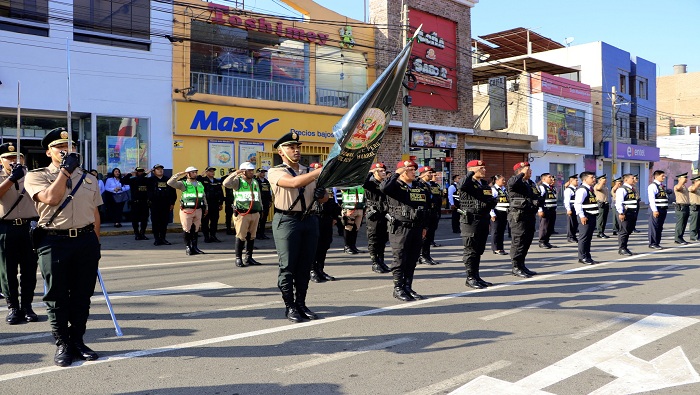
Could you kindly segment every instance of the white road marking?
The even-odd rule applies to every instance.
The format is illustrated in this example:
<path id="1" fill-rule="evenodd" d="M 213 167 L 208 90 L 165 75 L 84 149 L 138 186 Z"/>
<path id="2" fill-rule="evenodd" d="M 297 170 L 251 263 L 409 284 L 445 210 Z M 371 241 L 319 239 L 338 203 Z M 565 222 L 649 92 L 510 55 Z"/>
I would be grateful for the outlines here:
<path id="1" fill-rule="evenodd" d="M 514 314 L 530 309 L 534 309 L 547 304 L 551 303 L 551 301 L 542 301 L 534 303 L 528 305 L 516 308 L 511 309 L 497 313 L 482 317 L 480 317 L 481 320 L 488 321 Z"/>
<path id="2" fill-rule="evenodd" d="M 29 340 L 47 337 L 51 337 L 52 335 L 53 334 L 47 332 L 45 333 L 34 334 L 28 335 L 15 337 L 4 339 L 0 339 L 0 344 L 5 344 L 26 341 L 24 340 Z"/>
<path id="3" fill-rule="evenodd" d="M 366 291 L 382 289 L 390 287 L 393 287 L 393 284 L 386 284 L 384 285 L 366 288 L 356 289 L 353 290 L 353 292 L 362 292 Z"/>
<path id="4" fill-rule="evenodd" d="M 318 358 L 310 359 L 310 360 L 276 369 L 275 370 L 282 373 L 289 373 L 298 370 L 320 365 L 326 363 L 335 361 L 351 357 L 369 352 L 388 348 L 397 345 L 414 341 L 415 339 L 408 337 L 403 337 L 373 345 L 362 347 L 352 351 L 345 351 L 327 355 L 313 354 Z"/>
<path id="5" fill-rule="evenodd" d="M 512 362 L 500 360 L 486 366 L 473 370 L 443 381 L 431 385 L 411 392 L 405 395 L 434 395 L 442 393 L 446 390 L 456 387 L 461 384 L 472 380 L 478 377 L 503 368 L 510 366 Z"/>
<path id="6" fill-rule="evenodd" d="M 100 271 L 118 270 L 125 269 L 137 269 L 153 267 L 170 266 L 176 265 L 195 264 L 221 262 L 229 261 L 233 263 L 234 259 L 233 255 L 226 258 L 222 258 L 199 260 L 178 261 L 174 262 L 153 263 L 143 264 L 128 265 L 116 266 L 110 266 L 100 267 Z M 255 258 L 262 258 L 277 257 L 277 254 L 272 254 L 268 255 L 256 255 Z"/>
<path id="7" fill-rule="evenodd" d="M 415 306 L 436 303 L 481 292 L 496 290 L 511 286 L 537 281 L 542 281 L 555 277 L 577 272 L 591 270 L 632 259 L 637 259 L 641 257 L 654 255 L 659 253 L 657 251 L 605 262 L 595 265 L 584 265 L 554 273 L 543 275 L 538 275 L 534 277 L 501 284 L 481 290 L 471 290 L 428 299 L 357 312 L 341 316 L 331 317 L 319 320 L 309 321 L 304 323 L 287 325 L 250 332 L 241 333 L 160 347 L 130 352 L 101 358 L 95 361 L 74 363 L 70 368 L 63 368 L 55 366 L 20 371 L 3 375 L 0 375 L 0 382 L 47 373 L 104 363 L 146 356 L 224 342 L 260 336 L 292 330 L 304 329 L 306 327 L 332 323 L 349 319 L 373 315 L 395 310 L 411 308 Z M 662 252 L 669 252 L 682 247 L 668 248 Z"/>
<path id="8" fill-rule="evenodd" d="M 631 320 L 635 316 L 632 314 L 623 314 L 603 322 L 601 322 L 583 330 L 573 334 L 569 336 L 574 339 L 580 339 L 603 330 L 620 323 Z"/>
<path id="9" fill-rule="evenodd" d="M 669 271 L 670 270 L 677 269 L 681 268 L 676 264 L 674 264 L 672 265 L 666 266 L 658 269 L 654 271 L 648 272 L 651 274 L 664 274 L 663 272 Z"/>
<path id="10" fill-rule="evenodd" d="M 597 291 L 609 289 L 614 287 L 620 284 L 633 284 L 633 282 L 624 280 L 619 280 L 615 281 L 609 282 L 588 288 L 584 289 L 578 292 L 581 293 L 595 292 Z"/>
<path id="11" fill-rule="evenodd" d="M 188 313 L 181 315 L 184 317 L 195 317 L 210 314 L 228 311 L 236 311 L 268 306 L 283 303 L 280 301 L 273 301 L 269 302 L 261 303 L 246 305 L 229 307 L 225 308 L 203 311 Z"/>
<path id="12" fill-rule="evenodd" d="M 675 295 L 668 297 L 657 302 L 659 304 L 670 304 L 686 297 L 694 294 L 700 291 L 700 289 L 697 289 L 693 288 Z"/>

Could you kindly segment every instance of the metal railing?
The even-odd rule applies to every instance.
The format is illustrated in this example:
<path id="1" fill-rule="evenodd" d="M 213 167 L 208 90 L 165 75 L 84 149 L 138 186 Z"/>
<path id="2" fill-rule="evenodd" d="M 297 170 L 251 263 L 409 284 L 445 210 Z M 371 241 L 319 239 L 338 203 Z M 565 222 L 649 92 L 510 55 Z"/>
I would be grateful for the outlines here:
<path id="1" fill-rule="evenodd" d="M 316 88 L 316 104 L 318 105 L 345 108 L 351 108 L 361 97 L 365 93 L 333 90 L 330 89 Z"/>

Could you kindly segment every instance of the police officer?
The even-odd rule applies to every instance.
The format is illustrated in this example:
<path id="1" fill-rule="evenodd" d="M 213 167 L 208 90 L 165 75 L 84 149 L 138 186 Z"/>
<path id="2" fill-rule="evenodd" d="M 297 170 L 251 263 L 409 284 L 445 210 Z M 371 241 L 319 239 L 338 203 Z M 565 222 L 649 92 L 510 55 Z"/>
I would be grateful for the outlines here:
<path id="1" fill-rule="evenodd" d="M 233 189 L 234 198 L 234 223 L 237 241 L 236 246 L 236 254 L 235 265 L 238 267 L 243 267 L 247 265 L 260 265 L 260 263 L 253 259 L 254 244 L 258 229 L 258 224 L 261 219 L 261 213 L 263 208 L 260 185 L 254 174 L 255 166 L 249 162 L 245 162 L 240 165 L 239 170 L 229 175 L 223 182 L 224 187 Z M 242 256 L 244 245 L 246 250 L 246 259 L 244 263 Z"/>
<path id="2" fill-rule="evenodd" d="M 649 248 L 659 250 L 663 248 L 660 245 L 663 227 L 666 218 L 668 207 L 668 198 L 665 185 L 662 183 L 666 178 L 665 172 L 656 169 L 653 174 L 654 181 L 648 186 L 649 208 L 650 211 L 648 233 L 649 241 Z"/>
<path id="3" fill-rule="evenodd" d="M 467 163 L 467 173 L 458 186 L 460 199 L 461 231 L 464 249 L 463 254 L 463 260 L 467 274 L 466 285 L 477 290 L 494 285 L 481 279 L 479 271 L 481 254 L 483 254 L 489 233 L 488 229 L 490 220 L 490 210 L 495 207 L 496 202 L 493 198 L 491 188 L 485 180 L 486 172 L 485 163 L 480 160 L 473 160 Z"/>
<path id="4" fill-rule="evenodd" d="M 636 183 L 633 174 L 626 174 L 622 177 L 624 180 L 624 184 L 616 190 L 615 199 L 615 206 L 618 218 L 620 222 L 620 229 L 618 239 L 619 248 L 618 253 L 621 255 L 632 256 L 632 252 L 628 248 L 628 243 L 629 237 L 635 227 L 638 215 L 639 209 L 637 197 L 638 194 L 635 188 Z"/>
<path id="5" fill-rule="evenodd" d="M 492 195 L 496 201 L 496 206 L 490 211 L 491 219 L 491 230 L 492 250 L 494 254 L 501 255 L 508 255 L 504 250 L 504 236 L 507 223 L 507 213 L 510 203 L 506 190 L 506 178 L 501 175 L 495 175 L 492 179 Z"/>
<path id="6" fill-rule="evenodd" d="M 596 229 L 598 238 L 608 239 L 610 237 L 605 234 L 605 229 L 607 222 L 610 209 L 610 193 L 607 184 L 607 175 L 603 174 L 597 178 L 597 182 L 593 189 L 599 208 L 599 213 L 596 220 Z"/>
<path id="7" fill-rule="evenodd" d="M 452 184 L 448 188 L 448 203 L 449 201 L 452 216 L 451 219 L 452 229 L 453 233 L 461 233 L 460 226 L 460 215 L 458 211 L 460 207 L 457 185 L 461 180 L 462 177 L 458 175 L 454 175 L 452 178 Z"/>
<path id="8" fill-rule="evenodd" d="M 299 163 L 301 157 L 299 135 L 293 131 L 281 137 L 273 145 L 284 163 L 269 169 L 268 176 L 273 191 L 275 212 L 272 224 L 273 235 L 279 258 L 278 286 L 285 304 L 285 314 L 291 322 L 300 322 L 305 319 L 317 319 L 318 315 L 310 310 L 306 305 L 306 299 L 312 264 L 314 260 L 319 234 L 318 216 L 306 214 L 308 208 L 316 200 L 322 203 L 328 198 L 324 189 L 316 189 L 316 180 L 320 175 L 322 168 L 311 170 Z"/>
<path id="9" fill-rule="evenodd" d="M 263 240 L 269 239 L 269 237 L 265 235 L 265 230 L 272 202 L 272 195 L 269 181 L 266 178 L 267 170 L 260 167 L 257 171 L 256 177 L 261 189 L 261 192 L 263 209 L 260 215 L 260 219 L 256 238 Z"/>
<path id="10" fill-rule="evenodd" d="M 224 188 L 225 195 L 224 199 L 224 203 L 226 234 L 229 235 L 235 235 L 235 231 L 232 227 L 232 221 L 234 210 L 233 205 L 234 199 L 233 190 L 230 188 Z M 229 168 L 229 175 L 237 170 L 234 168 Z"/>
<path id="11" fill-rule="evenodd" d="M 573 199 L 579 184 L 578 175 L 571 175 L 567 183 L 565 184 L 563 192 L 563 202 L 564 206 L 567 211 L 567 218 L 568 222 L 567 231 L 567 241 L 573 243 L 578 243 L 577 235 L 578 231 L 578 220 L 573 205 Z"/>
<path id="12" fill-rule="evenodd" d="M 124 177 L 124 182 L 129 185 L 131 193 L 131 198 L 130 202 L 132 226 L 134 231 L 135 240 L 149 240 L 145 235 L 148 222 L 149 211 L 148 198 L 148 188 L 149 182 L 146 176 L 145 169 L 137 166 L 133 172 Z"/>
<path id="13" fill-rule="evenodd" d="M 422 246 L 421 253 L 418 262 L 420 264 L 426 264 L 435 265 L 440 263 L 431 257 L 430 249 L 434 245 L 435 233 L 438 227 L 440 218 L 440 212 L 442 204 L 442 189 L 440 185 L 434 181 L 435 175 L 435 170 L 428 166 L 421 166 L 418 170 L 420 181 L 424 183 L 426 187 L 430 192 L 427 222 L 428 230 Z"/>
<path id="14" fill-rule="evenodd" d="M 338 205 L 342 207 L 342 190 L 338 188 L 334 187 L 331 190 L 333 198 Z M 342 210 L 336 222 L 337 231 L 339 236 L 344 238 L 344 223 L 342 215 Z"/>
<path id="15" fill-rule="evenodd" d="M 684 173 L 677 176 L 678 181 L 674 188 L 676 213 L 675 238 L 674 242 L 677 244 L 685 245 L 689 244 L 684 238 L 685 229 L 690 215 L 690 200 L 688 188 L 685 185 L 687 181 L 687 173 Z"/>
<path id="16" fill-rule="evenodd" d="M 554 184 L 554 176 L 549 173 L 543 173 L 540 177 L 540 184 L 538 188 L 540 194 L 544 201 L 543 207 L 538 208 L 538 215 L 540 220 L 539 229 L 539 248 L 549 249 L 553 248 L 549 241 L 553 233 L 556 220 L 557 200 L 556 191 L 552 185 Z"/>
<path id="17" fill-rule="evenodd" d="M 596 177 L 594 173 L 585 171 L 580 174 L 581 185 L 577 188 L 573 201 L 574 207 L 579 223 L 579 228 L 580 232 L 578 240 L 578 262 L 590 265 L 598 263 L 592 259 L 590 252 L 593 233 L 596 226 L 596 219 L 599 212 L 598 202 L 592 189 L 596 183 Z"/>
<path id="18" fill-rule="evenodd" d="M 636 185 L 639 185 L 639 175 L 635 173 L 634 177 Z M 638 206 L 641 207 L 641 203 L 642 199 L 641 198 L 641 194 L 638 194 L 637 197 L 638 202 Z M 635 228 L 633 231 L 635 233 L 641 233 L 636 227 Z"/>
<path id="19" fill-rule="evenodd" d="M 215 177 L 216 168 L 212 167 L 208 167 L 205 172 L 205 176 L 199 176 L 198 180 L 203 184 L 207 198 L 208 207 L 208 213 L 202 217 L 202 231 L 205 243 L 216 242 L 222 242 L 216 236 L 217 229 L 219 218 L 219 213 L 223 207 L 224 197 L 221 181 Z"/>
<path id="20" fill-rule="evenodd" d="M 700 241 L 698 238 L 698 232 L 700 225 L 698 220 L 700 211 L 700 176 L 696 176 L 691 179 L 692 184 L 689 188 L 688 186 L 690 207 L 689 220 L 689 227 L 690 237 L 691 241 Z"/>
<path id="21" fill-rule="evenodd" d="M 100 225 L 98 206 L 102 204 L 97 179 L 80 168 L 80 157 L 74 150 L 75 134 L 71 140 L 65 128 L 57 128 L 46 134 L 41 143 L 51 161 L 49 166 L 31 171 L 25 177 L 26 195 L 34 201 L 39 215 L 38 227 L 33 231 L 33 244 L 38 254 L 40 269 L 45 280 L 46 292 L 43 299 L 47 308 L 48 317 L 57 347 L 54 359 L 55 364 L 63 367 L 71 365 L 74 359 L 95 360 L 99 356 L 85 344 L 83 339 L 90 308 L 90 299 L 94 292 L 100 255 L 100 243 L 99 239 Z"/>
<path id="22" fill-rule="evenodd" d="M 617 210 L 617 206 L 613 204 L 613 233 L 612 231 L 613 236 L 618 235 L 620 228 L 619 214 L 620 214 Z M 613 180 L 613 185 L 611 189 L 611 193 L 613 196 L 617 196 L 616 194 L 618 189 L 623 185 L 623 177 L 618 177 Z"/>
<path id="23" fill-rule="evenodd" d="M 386 172 L 386 167 L 384 163 L 378 162 L 373 164 L 363 186 L 365 191 L 367 206 L 366 212 L 368 249 L 372 264 L 372 270 L 377 273 L 387 273 L 391 271 L 385 263 L 385 249 L 388 238 L 387 214 L 388 210 L 386 195 L 380 189 L 380 184 L 387 177 Z"/>
<path id="24" fill-rule="evenodd" d="M 342 214 L 344 226 L 344 235 L 345 243 L 344 252 L 348 254 L 358 254 L 364 252 L 357 249 L 356 243 L 359 230 L 361 226 L 364 215 L 365 201 L 365 191 L 363 186 L 359 186 L 342 189 L 342 206 L 343 210 Z"/>
<path id="25" fill-rule="evenodd" d="M 32 304 L 36 283 L 37 257 L 31 245 L 29 231 L 29 222 L 37 219 L 38 215 L 31 198 L 27 196 L 24 186 L 24 180 L 26 169 L 23 164 L 24 156 L 18 152 L 14 141 L 0 145 L 0 159 L 2 166 L 0 173 L 0 289 L 5 296 L 8 308 L 6 322 L 12 326 L 22 321 L 33 322 L 38 321 L 38 317 L 32 308 Z M 18 273 L 21 277 L 18 283 Z"/>
<path id="26" fill-rule="evenodd" d="M 317 202 L 319 213 L 319 238 L 314 261 L 312 265 L 312 269 L 310 275 L 310 280 L 316 283 L 320 283 L 328 281 L 335 281 L 335 278 L 324 271 L 327 252 L 331 245 L 333 234 L 333 224 L 341 214 L 342 210 L 340 206 L 336 203 L 334 199 L 328 199 L 323 204 Z M 323 166 L 319 163 L 311 163 L 308 169 L 317 169 Z"/>
<path id="27" fill-rule="evenodd" d="M 154 237 L 154 245 L 172 245 L 166 238 L 167 228 L 170 218 L 170 214 L 173 210 L 175 202 L 177 197 L 175 189 L 167 185 L 167 179 L 164 175 L 164 166 L 160 164 L 156 164 L 151 171 L 151 176 L 147 178 L 148 182 L 148 197 L 151 214 L 151 220 Z"/>
<path id="28" fill-rule="evenodd" d="M 382 182 L 380 189 L 387 197 L 389 216 L 389 238 L 392 248 L 394 259 L 391 266 L 394 286 L 393 297 L 403 301 L 410 301 L 425 298 L 412 289 L 413 278 L 423 240 L 427 232 L 427 213 L 429 192 L 422 183 L 417 180 L 416 171 L 418 167 L 415 162 L 409 160 L 398 162 L 396 172 Z"/>
<path id="29" fill-rule="evenodd" d="M 198 247 L 198 232 L 201 225 L 202 216 L 207 214 L 208 210 L 207 198 L 203 184 L 197 180 L 197 174 L 198 170 L 194 167 L 190 166 L 183 172 L 179 172 L 173 175 L 167 182 L 168 185 L 175 189 L 182 191 L 180 202 L 180 220 L 183 230 L 183 237 L 186 247 L 186 255 L 204 254 Z M 181 181 L 178 180 L 184 175 L 187 177 Z"/>
<path id="30" fill-rule="evenodd" d="M 535 232 L 535 215 L 543 203 L 536 184 L 531 179 L 532 173 L 529 162 L 519 162 L 513 166 L 515 174 L 508 180 L 507 190 L 510 200 L 510 207 L 508 213 L 508 221 L 511 229 L 512 241 L 510 254 L 512 262 L 512 274 L 519 277 L 528 278 L 538 273 L 528 269 L 525 265 L 525 260 Z"/>

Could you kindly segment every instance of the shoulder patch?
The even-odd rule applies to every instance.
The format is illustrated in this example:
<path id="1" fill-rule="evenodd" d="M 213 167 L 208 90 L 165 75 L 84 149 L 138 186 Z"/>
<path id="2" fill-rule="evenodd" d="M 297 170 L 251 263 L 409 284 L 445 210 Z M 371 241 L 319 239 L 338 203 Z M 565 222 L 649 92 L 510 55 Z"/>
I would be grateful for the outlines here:
<path id="1" fill-rule="evenodd" d="M 274 166 L 274 168 L 285 168 L 286 166 L 283 162 L 282 164 Z"/>
<path id="2" fill-rule="evenodd" d="M 43 171 L 48 168 L 44 167 L 41 167 L 43 168 L 38 168 L 30 170 L 30 172 L 34 172 Z"/>

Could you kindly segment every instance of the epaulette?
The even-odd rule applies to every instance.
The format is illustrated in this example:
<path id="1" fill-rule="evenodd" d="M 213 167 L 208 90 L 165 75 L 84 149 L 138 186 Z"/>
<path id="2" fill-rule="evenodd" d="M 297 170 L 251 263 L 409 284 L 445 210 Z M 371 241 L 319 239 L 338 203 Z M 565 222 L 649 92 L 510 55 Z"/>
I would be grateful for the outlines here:
<path id="1" fill-rule="evenodd" d="M 276 168 L 283 168 L 288 167 L 283 163 L 281 164 L 273 167 Z"/>
<path id="2" fill-rule="evenodd" d="M 38 168 L 30 170 L 30 172 L 33 172 L 42 171 L 46 169 L 46 167 L 41 167 L 43 168 Z"/>

